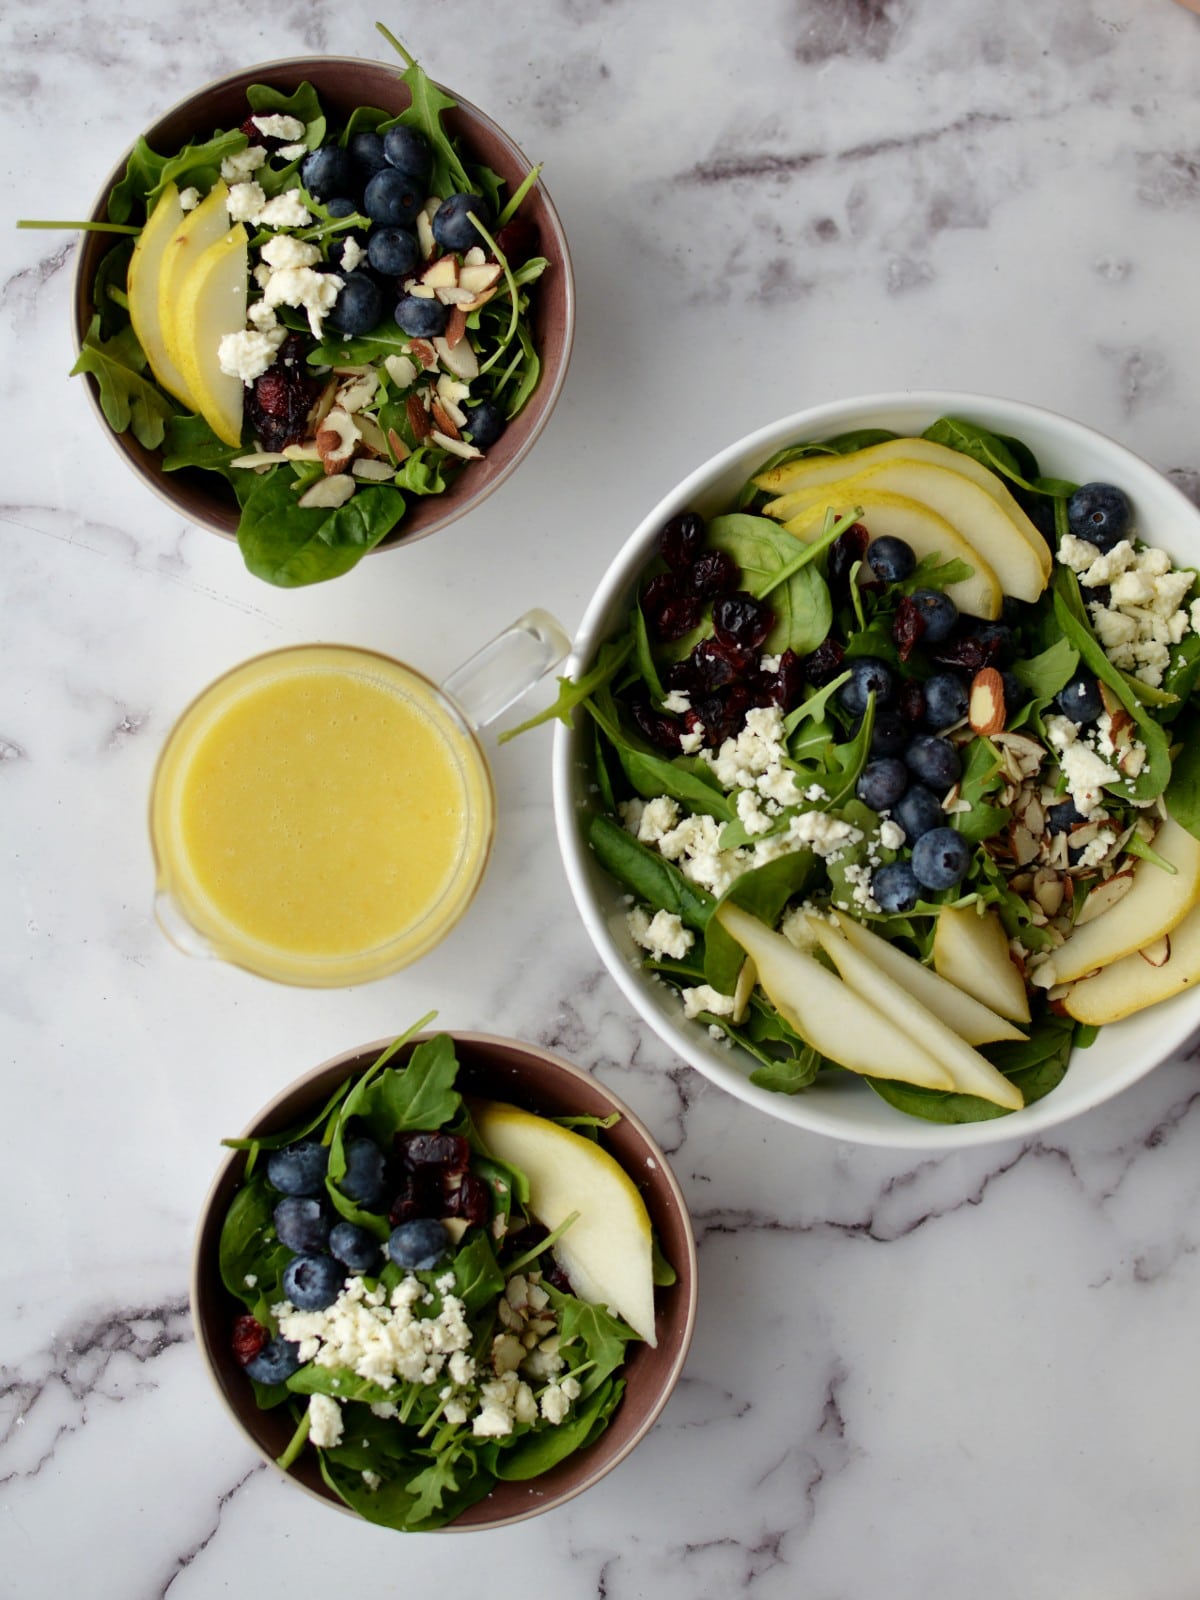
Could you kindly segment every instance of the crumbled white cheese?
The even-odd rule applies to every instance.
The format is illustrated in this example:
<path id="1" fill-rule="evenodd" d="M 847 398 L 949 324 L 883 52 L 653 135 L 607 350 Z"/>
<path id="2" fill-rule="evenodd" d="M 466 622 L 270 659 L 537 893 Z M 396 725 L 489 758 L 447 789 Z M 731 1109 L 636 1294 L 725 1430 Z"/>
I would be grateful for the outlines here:
<path id="1" fill-rule="evenodd" d="M 299 119 L 288 114 L 256 114 L 249 119 L 265 138 L 276 138 L 286 141 L 297 141 L 305 136 L 305 124 Z"/>
<path id="2" fill-rule="evenodd" d="M 342 1439 L 343 1425 L 342 1409 L 336 1401 L 325 1394 L 313 1393 L 310 1398 L 308 1413 L 310 1423 L 308 1437 L 310 1443 L 319 1448 L 332 1448 L 338 1445 Z"/>
<path id="3" fill-rule="evenodd" d="M 695 986 L 680 990 L 683 1002 L 685 1015 L 688 1019 L 695 1019 L 702 1011 L 717 1016 L 732 1016 L 735 1009 L 734 997 L 726 996 L 707 984 Z"/>
<path id="4" fill-rule="evenodd" d="M 296 160 L 305 155 L 307 151 L 307 144 L 301 141 L 280 147 L 276 154 L 288 162 Z"/>
<path id="5" fill-rule="evenodd" d="M 263 329 L 248 329 L 221 337 L 218 349 L 218 362 L 222 372 L 238 379 L 244 384 L 251 383 L 272 365 L 276 354 L 286 335 L 286 331 L 282 326 Z"/>
<path id="6" fill-rule="evenodd" d="M 181 210 L 185 212 L 191 211 L 199 205 L 201 197 L 197 188 L 189 186 L 179 192 L 179 202 Z"/>
<path id="7" fill-rule="evenodd" d="M 725 739 L 717 753 L 703 752 L 702 757 L 712 768 L 722 787 L 731 792 L 736 787 L 754 787 L 758 777 L 779 766 L 786 756 L 782 711 L 778 706 L 753 707 L 748 713 L 742 731 L 734 738 Z"/>
<path id="8" fill-rule="evenodd" d="M 264 205 L 255 220 L 262 225 L 274 228 L 295 228 L 307 226 L 311 221 L 311 215 L 304 206 L 297 191 L 289 190 L 276 196 Z"/>
<path id="9" fill-rule="evenodd" d="M 256 181 L 244 181 L 234 184 L 229 188 L 226 200 L 226 209 L 231 222 L 257 222 L 266 203 L 265 192 Z"/>
<path id="10" fill-rule="evenodd" d="M 671 690 L 663 700 L 663 708 L 668 712 L 678 715 L 682 715 L 691 709 L 691 701 L 689 696 L 681 690 Z"/>
<path id="11" fill-rule="evenodd" d="M 243 150 L 226 157 L 222 160 L 220 170 L 221 176 L 229 184 L 235 184 L 251 177 L 267 161 L 267 152 L 261 146 L 249 146 Z"/>
<path id="12" fill-rule="evenodd" d="M 262 260 L 274 271 L 315 265 L 320 259 L 320 250 L 315 244 L 297 239 L 289 235 L 281 234 L 268 239 L 263 245 L 260 252 Z"/>
<path id="13" fill-rule="evenodd" d="M 264 299 L 269 307 L 286 304 L 306 311 L 313 337 L 321 339 L 323 320 L 335 304 L 343 282 L 337 274 L 319 273 L 309 267 L 291 267 L 272 272 L 265 286 Z"/>
<path id="14" fill-rule="evenodd" d="M 684 927 L 678 915 L 660 908 L 651 919 L 643 907 L 636 907 L 626 915 L 632 938 L 658 962 L 666 958 L 681 960 L 694 944 L 694 934 Z"/>
<path id="15" fill-rule="evenodd" d="M 380 1487 L 382 1483 L 382 1479 L 379 1474 L 369 1469 L 362 1469 L 361 1476 L 365 1487 L 372 1492 L 377 1491 Z"/>
<path id="16" fill-rule="evenodd" d="M 904 844 L 906 837 L 905 831 L 900 824 L 891 819 L 887 819 L 881 822 L 879 830 L 879 843 L 886 849 L 893 850 L 898 849 Z"/>
<path id="17" fill-rule="evenodd" d="M 1063 748 L 1060 754 L 1060 765 L 1067 782 L 1068 791 L 1076 807 L 1083 816 L 1089 818 L 1101 808 L 1104 784 L 1118 782 L 1121 775 L 1087 744 L 1077 741 Z"/>
<path id="18" fill-rule="evenodd" d="M 354 237 L 347 237 L 343 242 L 339 266 L 346 272 L 353 272 L 367 257 L 367 252 Z"/>
<path id="19" fill-rule="evenodd" d="M 738 792 L 736 803 L 737 814 L 748 835 L 767 834 L 774 824 L 773 819 L 763 808 L 762 802 L 755 790 L 743 789 Z"/>

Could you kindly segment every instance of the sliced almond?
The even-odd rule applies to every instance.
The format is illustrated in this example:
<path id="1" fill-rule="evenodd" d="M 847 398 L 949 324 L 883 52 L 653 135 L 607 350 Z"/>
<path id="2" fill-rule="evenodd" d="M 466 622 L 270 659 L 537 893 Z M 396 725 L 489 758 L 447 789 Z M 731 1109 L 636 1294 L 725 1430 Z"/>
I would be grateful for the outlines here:
<path id="1" fill-rule="evenodd" d="M 439 302 L 448 307 L 454 306 L 465 307 L 472 304 L 476 297 L 473 291 L 453 285 L 434 289 L 434 293 Z"/>
<path id="2" fill-rule="evenodd" d="M 410 342 L 409 349 L 410 353 L 424 370 L 435 370 L 438 364 L 437 353 L 433 344 L 424 339 L 415 338 Z"/>
<path id="3" fill-rule="evenodd" d="M 460 337 L 457 343 L 451 344 L 450 335 L 456 313 L 460 315 L 458 307 L 451 312 L 445 337 L 435 337 L 434 346 L 439 360 L 444 368 L 468 384 L 478 376 L 479 368 L 477 356 L 469 341 L 464 337 Z M 462 325 L 465 331 L 465 317 Z"/>
<path id="4" fill-rule="evenodd" d="M 373 399 L 379 388 L 379 378 L 373 369 L 369 368 L 364 372 L 353 375 L 343 382 L 337 391 L 337 404 L 345 413 L 353 413 L 359 411 Z"/>
<path id="5" fill-rule="evenodd" d="M 433 290 L 456 286 L 459 281 L 459 269 L 457 259 L 452 255 L 445 255 L 436 259 L 422 272 L 420 281 Z"/>
<path id="6" fill-rule="evenodd" d="M 1003 752 L 1005 770 L 1017 779 L 1035 776 L 1045 756 L 1043 745 L 1021 732 L 998 732 L 994 737 L 994 742 Z"/>
<path id="7" fill-rule="evenodd" d="M 398 463 L 403 462 L 411 453 L 409 447 L 399 434 L 393 429 L 389 429 L 387 433 L 387 442 L 394 459 Z"/>
<path id="8" fill-rule="evenodd" d="M 478 459 L 482 457 L 482 452 L 474 446 L 460 439 L 452 437 L 434 428 L 431 435 L 433 440 L 449 453 L 465 459 Z"/>
<path id="9" fill-rule="evenodd" d="M 1019 822 L 1014 820 L 1010 825 L 1008 830 L 1009 846 L 1013 860 L 1018 867 L 1025 866 L 1036 860 L 1040 852 L 1040 840 Z"/>
<path id="10" fill-rule="evenodd" d="M 388 451 L 388 443 L 381 427 L 370 414 L 356 413 L 355 420 L 362 437 L 362 446 L 365 451 L 377 457 L 387 456 Z"/>
<path id="11" fill-rule="evenodd" d="M 417 365 L 408 356 L 398 355 L 388 355 L 383 362 L 390 380 L 398 390 L 402 391 L 410 388 L 417 378 Z"/>
<path id="12" fill-rule="evenodd" d="M 249 469 L 261 473 L 265 471 L 272 465 L 283 462 L 289 458 L 281 452 L 273 452 L 257 451 L 248 455 L 236 458 L 229 463 L 230 467 L 237 469 Z"/>
<path id="13" fill-rule="evenodd" d="M 351 470 L 354 477 L 363 480 L 381 482 L 392 479 L 395 475 L 395 467 L 389 461 L 370 458 L 361 458 L 354 461 Z"/>
<path id="14" fill-rule="evenodd" d="M 498 262 L 486 262 L 479 265 L 464 265 L 459 272 L 457 281 L 462 288 L 471 290 L 473 294 L 479 294 L 495 285 L 500 277 L 502 268 Z"/>
<path id="15" fill-rule="evenodd" d="M 1083 926 L 1110 909 L 1120 901 L 1133 885 L 1133 868 L 1126 868 L 1104 880 L 1091 890 L 1075 922 L 1076 927 Z"/>
<path id="16" fill-rule="evenodd" d="M 410 428 L 417 439 L 421 440 L 429 436 L 432 431 L 432 423 L 419 394 L 411 392 L 406 399 L 406 412 Z"/>
<path id="17" fill-rule="evenodd" d="M 329 412 L 315 438 L 316 447 L 326 474 L 330 475 L 340 472 L 356 453 L 361 437 L 359 430 L 351 415 L 338 407 Z"/>
<path id="18" fill-rule="evenodd" d="M 317 461 L 322 458 L 315 444 L 304 443 L 284 446 L 283 455 L 288 461 Z"/>
<path id="19" fill-rule="evenodd" d="M 466 333 L 466 315 L 461 306 L 456 305 L 450 307 L 444 339 L 445 344 L 448 350 L 453 350 L 464 340 Z M 435 347 L 439 341 L 435 340 Z"/>
<path id="20" fill-rule="evenodd" d="M 1035 873 L 1032 892 L 1036 901 L 1049 918 L 1055 916 L 1061 908 L 1065 897 L 1063 880 L 1058 874 L 1050 869 L 1042 867 Z"/>
<path id="21" fill-rule="evenodd" d="M 480 245 L 472 245 L 463 256 L 463 265 L 469 267 L 483 265 L 487 259 L 485 252 Z"/>
<path id="22" fill-rule="evenodd" d="M 1171 940 L 1169 935 L 1164 935 L 1150 945 L 1139 950 L 1140 957 L 1150 965 L 1157 968 L 1163 966 L 1170 959 L 1171 951 Z"/>
<path id="23" fill-rule="evenodd" d="M 333 509 L 347 502 L 355 494 L 356 486 L 353 478 L 346 474 L 337 474 L 318 479 L 298 498 L 297 505 L 302 508 L 312 508 Z"/>
<path id="24" fill-rule="evenodd" d="M 416 221 L 416 229 L 418 242 L 424 259 L 432 257 L 437 247 L 432 231 L 431 220 L 432 213 L 430 206 L 435 211 L 440 202 L 436 200 L 426 201 L 426 205 L 418 215 Z"/>
<path id="25" fill-rule="evenodd" d="M 993 667 L 985 667 L 976 674 L 972 682 L 969 695 L 968 718 L 971 729 L 978 735 L 989 737 L 1003 730 L 1006 718 L 1006 714 L 1003 681 L 998 670 Z"/>
<path id="26" fill-rule="evenodd" d="M 464 312 L 468 314 L 480 308 L 491 300 L 498 292 L 496 288 L 491 288 L 478 294 L 471 300 L 463 305 Z"/>
<path id="27" fill-rule="evenodd" d="M 460 438 L 459 431 L 440 397 L 431 397 L 430 410 L 436 429 L 455 440 Z"/>

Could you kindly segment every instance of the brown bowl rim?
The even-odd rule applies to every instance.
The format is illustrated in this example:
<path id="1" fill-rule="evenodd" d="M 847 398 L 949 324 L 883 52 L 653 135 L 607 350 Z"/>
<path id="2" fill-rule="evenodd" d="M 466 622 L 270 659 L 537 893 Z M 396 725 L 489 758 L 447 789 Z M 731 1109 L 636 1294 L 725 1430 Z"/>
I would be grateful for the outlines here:
<path id="1" fill-rule="evenodd" d="M 600 1456 L 592 1470 L 579 1474 L 579 1452 L 538 1478 L 522 1484 L 501 1484 L 439 1532 L 475 1532 L 510 1526 L 568 1503 L 618 1467 L 650 1432 L 677 1386 L 692 1342 L 698 1307 L 698 1264 L 696 1242 L 687 1203 L 669 1161 L 640 1117 L 617 1095 L 588 1072 L 545 1047 L 509 1036 L 450 1029 L 429 1029 L 406 1041 L 401 1058 L 422 1042 L 444 1032 L 459 1046 L 485 1053 L 495 1048 L 536 1059 L 618 1112 L 643 1147 L 655 1178 L 648 1186 L 622 1160 L 621 1164 L 642 1190 L 652 1214 L 675 1215 L 683 1248 L 683 1261 L 672 1259 L 677 1283 L 657 1293 L 670 1299 L 664 1309 L 660 1299 L 659 1326 L 671 1329 L 677 1344 L 654 1398 L 627 1439 L 609 1456 Z M 216 1172 L 201 1207 L 194 1237 L 190 1278 L 189 1308 L 202 1365 L 223 1406 L 241 1434 L 272 1471 L 319 1502 L 359 1521 L 364 1520 L 323 1485 L 281 1468 L 236 1410 L 214 1359 L 206 1329 L 205 1306 L 213 1293 L 224 1294 L 213 1266 L 212 1248 L 219 1234 L 215 1212 L 226 1191 L 237 1187 L 235 1169 L 245 1161 L 245 1151 L 230 1149 Z M 323 1086 L 327 1091 L 355 1070 L 362 1070 L 394 1041 L 389 1037 L 341 1051 L 290 1082 L 256 1113 L 239 1136 L 244 1139 L 266 1130 L 301 1093 Z M 496 1493 L 521 1488 L 535 1502 L 499 1517 L 488 1518 L 484 1512 Z M 521 1065 L 494 1062 L 467 1064 L 469 1073 L 508 1074 L 513 1080 L 508 1092 L 520 1100 Z M 587 1451 L 603 1450 L 607 1430 Z M 554 1489 L 555 1478 L 579 1479 Z M 649 1347 L 638 1344 L 630 1360 Z"/>
<path id="2" fill-rule="evenodd" d="M 515 472 L 542 433 L 561 396 L 573 352 L 576 318 L 576 294 L 573 266 L 565 229 L 541 174 L 533 191 L 538 197 L 554 244 L 553 266 L 562 283 L 561 350 L 552 371 L 544 361 L 537 388 L 511 427 L 524 423 L 527 429 L 511 456 L 459 504 L 443 505 L 449 495 L 410 497 L 408 513 L 434 505 L 440 513 L 413 531 L 408 525 L 409 516 L 366 554 L 371 555 L 411 545 L 445 528 L 478 507 Z M 260 75 L 316 68 L 354 68 L 387 73 L 407 93 L 399 78 L 403 68 L 378 59 L 351 56 L 313 55 L 277 58 L 213 78 L 163 109 L 124 151 L 100 187 L 86 214 L 89 221 L 105 220 L 108 201 L 140 139 L 150 139 L 156 130 L 203 97 L 257 81 Z M 227 514 L 209 514 L 181 503 L 186 497 L 168 490 L 164 469 L 151 463 L 161 452 L 146 451 L 128 434 L 115 433 L 101 408 L 98 385 L 92 374 L 82 374 L 89 404 L 105 436 L 124 464 L 165 505 L 193 525 L 235 543 L 239 512 L 230 489 Z M 77 249 L 72 278 L 72 342 L 77 360 L 94 310 L 90 279 L 96 268 L 84 234 Z M 454 111 L 478 123 L 503 146 L 517 169 L 527 173 L 534 165 L 501 126 L 470 101 L 436 81 L 433 85 L 455 101 Z"/>

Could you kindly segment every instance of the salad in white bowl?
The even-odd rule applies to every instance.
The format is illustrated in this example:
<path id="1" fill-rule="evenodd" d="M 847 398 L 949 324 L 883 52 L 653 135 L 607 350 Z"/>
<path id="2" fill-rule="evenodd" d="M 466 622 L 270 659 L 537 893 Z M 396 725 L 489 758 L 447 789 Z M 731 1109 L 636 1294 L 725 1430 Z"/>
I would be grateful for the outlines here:
<path id="1" fill-rule="evenodd" d="M 1200 1015 L 1189 993 L 1200 971 L 1200 805 L 1193 729 L 1200 651 L 1198 511 L 1149 465 L 1090 430 L 1029 406 L 954 393 L 843 402 L 786 419 L 734 446 L 680 485 L 649 516 L 614 563 L 586 616 L 560 697 L 555 782 L 560 841 L 574 893 L 602 956 L 640 1012 L 693 1066 L 775 1116 L 840 1137 L 902 1146 L 986 1141 L 1053 1124 L 1123 1088 L 1185 1038 Z"/>

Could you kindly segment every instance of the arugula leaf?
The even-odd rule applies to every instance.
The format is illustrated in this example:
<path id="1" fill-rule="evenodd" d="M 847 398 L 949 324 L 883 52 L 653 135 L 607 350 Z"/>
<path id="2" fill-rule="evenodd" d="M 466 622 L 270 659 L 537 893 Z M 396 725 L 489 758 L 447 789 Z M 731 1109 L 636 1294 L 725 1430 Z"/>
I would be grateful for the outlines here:
<path id="1" fill-rule="evenodd" d="M 1193 711 L 1184 723 L 1177 727 L 1180 743 L 1174 754 L 1170 779 L 1164 794 L 1164 801 L 1171 817 L 1195 836 L 1200 839 L 1200 712 Z"/>
<path id="2" fill-rule="evenodd" d="M 965 838 L 975 843 L 980 843 L 992 837 L 1006 827 L 1011 817 L 1011 808 L 990 804 L 987 797 L 1003 788 L 1006 781 L 1000 753 L 992 742 L 983 736 L 976 736 L 965 748 L 959 787 L 960 798 L 969 804 L 970 809 L 956 814 L 951 820 L 956 830 Z"/>
<path id="3" fill-rule="evenodd" d="M 731 903 L 746 910 L 770 927 L 774 927 L 784 907 L 793 896 L 803 893 L 813 877 L 816 862 L 810 849 L 799 848 L 739 875 L 720 898 L 718 906 Z M 712 987 L 725 994 L 732 994 L 747 954 L 741 945 L 728 934 L 717 918 L 706 926 L 705 957 L 705 979 Z"/>
<path id="4" fill-rule="evenodd" d="M 130 326 L 124 327 L 107 340 L 101 335 L 101 319 L 98 312 L 93 318 L 70 375 L 91 374 L 97 381 L 101 407 L 110 426 L 116 434 L 131 430 L 141 445 L 148 449 L 157 449 L 163 441 L 168 420 L 174 416 L 174 406 L 145 374 L 148 369 L 147 360 Z"/>
<path id="5" fill-rule="evenodd" d="M 573 711 L 600 688 L 609 683 L 624 664 L 634 649 L 634 640 L 631 633 L 616 641 L 607 641 L 600 646 L 595 662 L 591 669 L 579 678 L 558 677 L 559 693 L 554 703 L 519 725 L 498 735 L 497 743 L 502 744 L 531 729 L 555 718 L 570 726 Z"/>
<path id="6" fill-rule="evenodd" d="M 1060 637 L 1039 654 L 1014 661 L 1012 668 L 1013 674 L 1036 701 L 1047 703 L 1074 678 L 1079 662 L 1079 653 L 1065 637 Z"/>
<path id="7" fill-rule="evenodd" d="M 693 812 L 703 812 L 723 821 L 732 820 L 736 815 L 735 805 L 727 796 L 709 766 L 697 759 L 681 757 L 673 760 L 660 756 L 626 735 L 620 726 L 612 697 L 606 691 L 597 693 L 584 702 L 587 710 L 605 732 L 633 789 L 644 798 L 650 799 L 665 795 L 683 803 Z"/>

